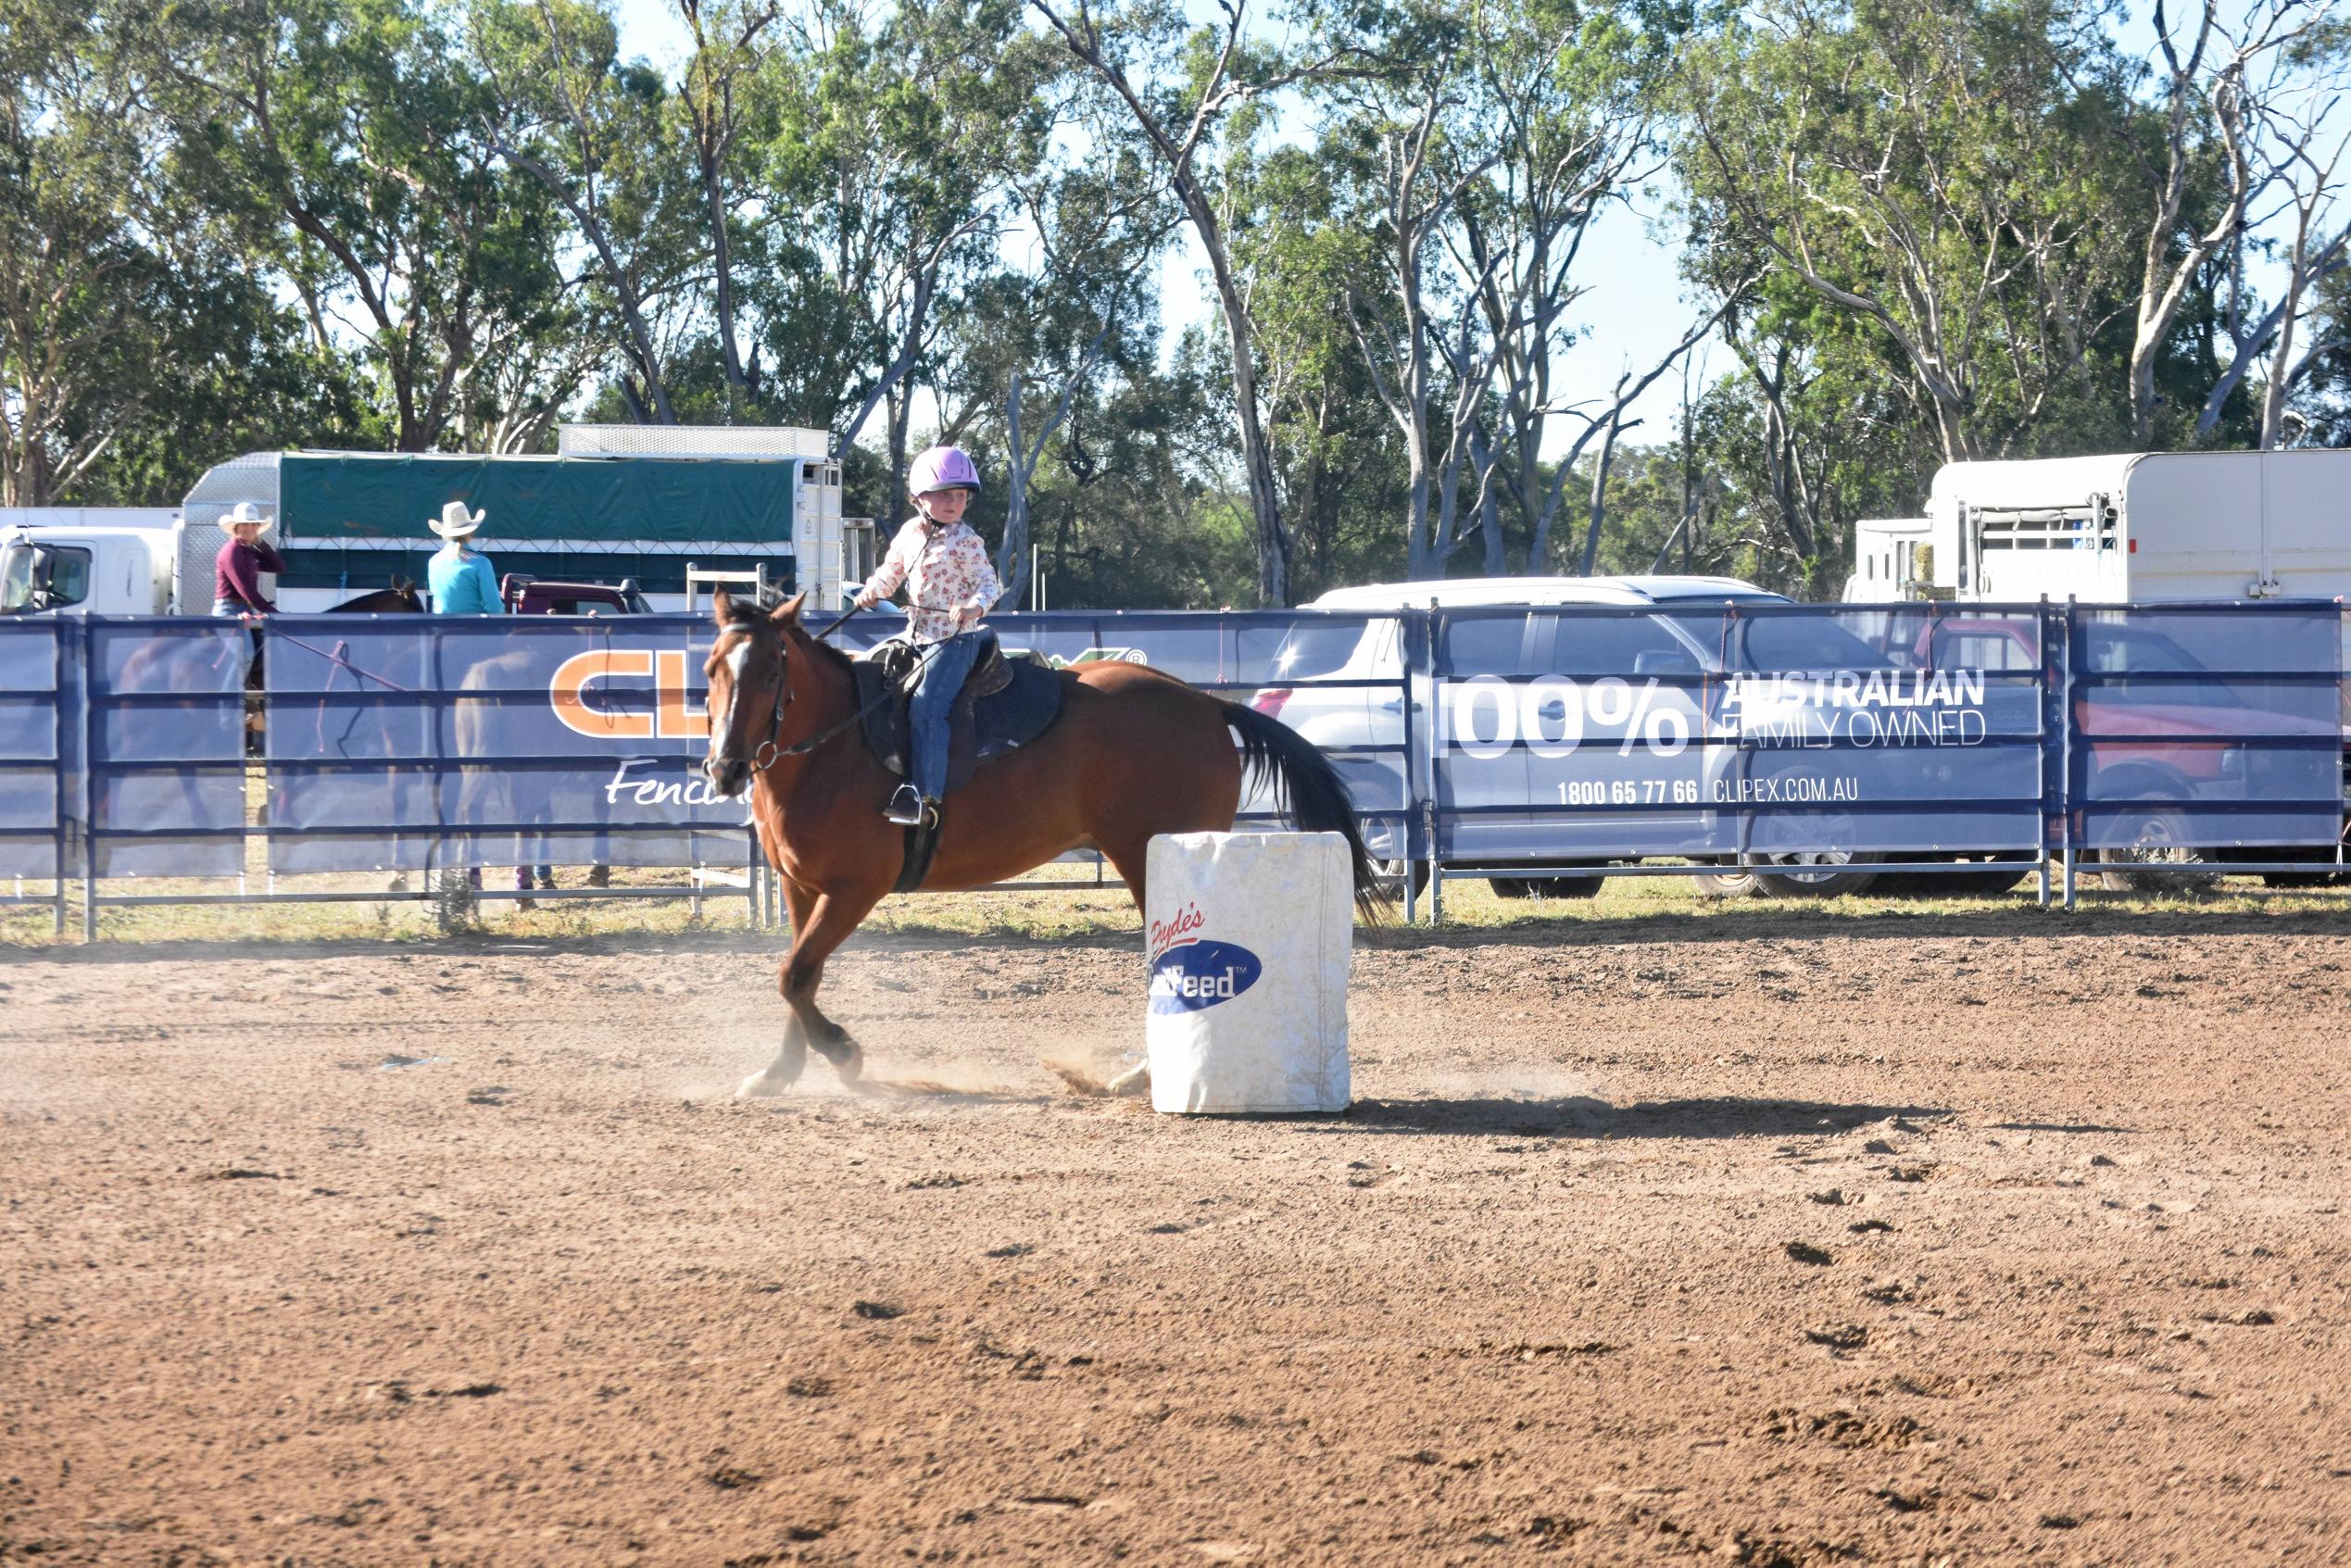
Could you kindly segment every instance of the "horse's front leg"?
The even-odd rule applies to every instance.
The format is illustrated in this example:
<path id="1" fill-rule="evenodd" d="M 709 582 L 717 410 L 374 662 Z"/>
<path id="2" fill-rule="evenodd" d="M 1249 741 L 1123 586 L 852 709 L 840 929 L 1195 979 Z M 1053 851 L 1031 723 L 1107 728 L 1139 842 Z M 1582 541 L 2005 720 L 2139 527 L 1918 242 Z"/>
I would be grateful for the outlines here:
<path id="1" fill-rule="evenodd" d="M 814 1000 L 827 958 L 855 930 L 887 889 L 834 889 L 817 895 L 805 929 L 797 930 L 793 950 L 784 967 L 781 990 L 806 1040 L 832 1062 L 844 1084 L 855 1085 L 862 1074 L 861 1050 L 846 1030 L 824 1015 Z"/>
<path id="2" fill-rule="evenodd" d="M 743 1080 L 736 1092 L 736 1098 L 766 1098 L 782 1093 L 796 1082 L 805 1066 L 808 1038 L 797 1010 L 787 1016 L 778 1054 L 765 1069 Z M 814 892 L 786 877 L 781 884 L 793 945 L 779 969 L 779 987 L 787 995 L 791 960 L 809 928 L 817 897 Z"/>

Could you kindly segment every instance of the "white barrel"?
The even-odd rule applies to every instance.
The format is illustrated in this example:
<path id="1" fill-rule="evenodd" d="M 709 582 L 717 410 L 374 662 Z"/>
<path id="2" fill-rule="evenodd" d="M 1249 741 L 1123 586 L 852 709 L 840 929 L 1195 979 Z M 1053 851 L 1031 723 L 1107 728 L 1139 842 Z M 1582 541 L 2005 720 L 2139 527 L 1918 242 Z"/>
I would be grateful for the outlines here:
<path id="1" fill-rule="evenodd" d="M 1148 847 L 1146 930 L 1150 975 L 1147 1041 L 1154 1110 L 1163 1112 L 1337 1112 L 1350 1104 L 1347 1003 L 1353 912 L 1350 854 L 1339 834 L 1199 834 L 1156 835 Z"/>

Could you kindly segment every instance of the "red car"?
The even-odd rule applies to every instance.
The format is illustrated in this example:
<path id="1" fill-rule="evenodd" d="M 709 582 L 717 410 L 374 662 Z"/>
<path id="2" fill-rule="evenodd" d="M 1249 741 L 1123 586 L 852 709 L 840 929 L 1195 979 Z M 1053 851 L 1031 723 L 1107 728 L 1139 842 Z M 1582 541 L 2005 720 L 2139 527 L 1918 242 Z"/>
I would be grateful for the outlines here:
<path id="1" fill-rule="evenodd" d="M 511 572 L 501 579 L 500 595 L 509 613 L 520 615 L 627 615 L 650 613 L 650 608 L 631 580 L 624 580 L 617 587 L 602 583 L 547 581 Z"/>
<path id="2" fill-rule="evenodd" d="M 2108 886 L 2129 888 L 2178 884 L 2185 873 L 2172 868 L 2215 859 L 2289 859 L 2310 855 L 2309 849 L 2266 849 L 2257 844 L 2195 845 L 2181 809 L 2201 800 L 2247 799 L 2248 771 L 2274 754 L 2247 748 L 2253 736 L 2331 734 L 2339 747 L 2351 738 L 2351 690 L 2345 696 L 2343 722 L 2326 728 L 2294 714 L 2269 713 L 2241 700 L 2219 700 L 2216 682 L 2194 691 L 2153 681 L 2144 685 L 2094 684 L 2076 688 L 2073 717 L 2090 754 L 2080 760 L 2085 799 L 2111 803 L 2106 809 L 2075 812 L 2075 842 L 2104 865 Z M 2029 621 L 1950 617 L 1932 621 L 1912 649 L 1921 663 L 1935 669 L 2032 670 L 2037 649 Z M 2093 622 L 2084 625 L 2079 675 L 2202 673 L 2205 668 L 2174 640 L 2148 629 Z M 2345 757 L 2343 776 L 2351 780 L 2351 757 Z"/>

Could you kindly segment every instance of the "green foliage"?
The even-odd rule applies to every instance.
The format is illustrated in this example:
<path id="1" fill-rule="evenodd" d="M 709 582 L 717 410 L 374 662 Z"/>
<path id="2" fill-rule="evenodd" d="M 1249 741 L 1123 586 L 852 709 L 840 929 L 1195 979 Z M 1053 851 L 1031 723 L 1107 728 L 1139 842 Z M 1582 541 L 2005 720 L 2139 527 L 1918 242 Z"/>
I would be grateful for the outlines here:
<path id="1" fill-rule="evenodd" d="M 1289 597 L 1412 572 L 1573 570 L 1603 446 L 1597 567 L 1725 571 L 1810 596 L 1837 592 L 1858 518 L 1916 513 L 1941 461 L 2124 449 L 2135 441 L 2130 370 L 2146 258 L 2182 257 L 2227 201 L 2226 149 L 2199 123 L 2182 135 L 2186 196 L 2172 225 L 2148 235 L 2169 125 L 2099 0 L 1769 0 L 1732 9 L 1674 0 L 1312 0 L 1224 54 L 1222 32 L 1174 0 L 1141 0 L 1083 15 L 1135 104 L 1024 1 L 673 0 L 692 49 L 673 73 L 622 54 L 613 0 L 0 1 L 0 501 L 167 502 L 233 452 L 301 444 L 534 452 L 562 418 L 858 426 L 849 510 L 898 520 L 906 451 L 936 436 L 973 447 L 991 476 L 974 521 L 1038 546 L 1054 606 L 1253 604 L 1278 522 Z M 1684 420 L 1647 399 L 1636 445 L 1568 395 L 1582 322 L 1605 317 L 1579 247 L 1594 217 L 1622 203 L 1682 224 L 1692 321 L 1720 307 Z M 2195 268 L 2155 360 L 2155 440 L 2185 445 L 2208 395 L 2220 410 L 2209 445 L 2257 439 L 2261 373 L 2214 393 L 2262 309 L 2258 244 Z M 2351 442 L 2351 295 L 2340 271 L 2319 281 L 2289 440 Z M 1161 263 L 1185 224 L 1227 247 L 1206 286 L 1245 327 L 1164 340 Z M 1178 175 L 1144 121 L 1181 133 L 1201 113 L 1199 140 Z M 2344 40 L 2315 28 L 2284 67 L 2315 69 Z"/>

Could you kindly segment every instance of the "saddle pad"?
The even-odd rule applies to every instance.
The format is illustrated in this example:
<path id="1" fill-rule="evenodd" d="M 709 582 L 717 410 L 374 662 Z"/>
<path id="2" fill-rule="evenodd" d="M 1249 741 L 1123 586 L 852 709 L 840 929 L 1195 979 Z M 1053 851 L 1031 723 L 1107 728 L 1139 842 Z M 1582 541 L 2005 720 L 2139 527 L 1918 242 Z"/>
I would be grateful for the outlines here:
<path id="1" fill-rule="evenodd" d="M 1034 741 L 1050 728 L 1058 716 L 1062 699 L 1062 674 L 1023 658 L 982 659 L 954 704 L 949 720 L 949 759 L 946 788 L 950 795 L 969 783 L 978 764 Z M 880 660 L 853 660 L 859 706 L 868 708 L 861 726 L 869 749 L 888 771 L 900 778 L 909 776 L 909 700 Z M 975 696 L 975 685 L 986 684 L 985 677 L 1003 683 L 987 695 Z M 886 689 L 894 693 L 890 700 L 876 701 Z"/>

